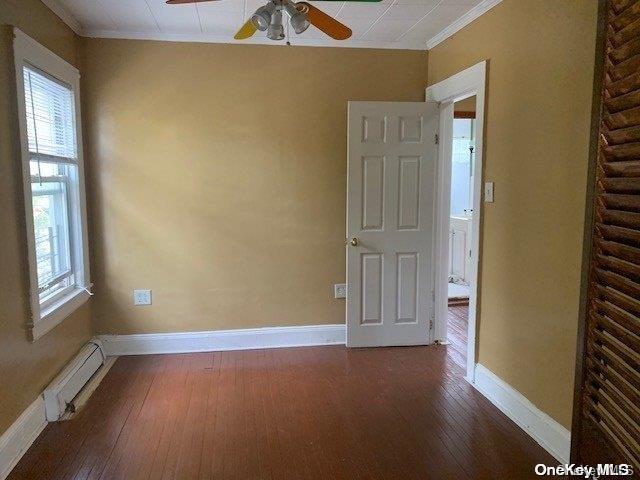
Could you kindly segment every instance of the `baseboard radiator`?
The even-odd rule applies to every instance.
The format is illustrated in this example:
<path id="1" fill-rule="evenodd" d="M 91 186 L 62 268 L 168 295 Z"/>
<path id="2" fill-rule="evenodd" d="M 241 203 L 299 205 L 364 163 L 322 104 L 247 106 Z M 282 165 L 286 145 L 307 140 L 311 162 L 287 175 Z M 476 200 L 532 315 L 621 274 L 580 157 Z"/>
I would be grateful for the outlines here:
<path id="1" fill-rule="evenodd" d="M 43 393 L 47 421 L 58 421 L 67 414 L 73 412 L 75 408 L 73 401 L 92 376 L 102 367 L 106 359 L 100 340 L 92 340 L 80 350 L 76 356 L 67 366 L 51 383 Z"/>

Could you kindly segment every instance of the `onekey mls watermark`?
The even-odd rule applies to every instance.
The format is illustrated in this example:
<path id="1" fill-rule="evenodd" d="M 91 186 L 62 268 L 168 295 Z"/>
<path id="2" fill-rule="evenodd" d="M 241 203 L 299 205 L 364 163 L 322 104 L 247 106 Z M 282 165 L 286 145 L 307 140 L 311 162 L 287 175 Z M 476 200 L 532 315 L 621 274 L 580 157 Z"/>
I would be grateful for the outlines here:
<path id="1" fill-rule="evenodd" d="M 633 475 L 634 471 L 632 466 L 628 464 L 598 464 L 594 466 L 573 464 L 563 464 L 552 466 L 541 464 L 537 464 L 534 469 L 537 476 L 571 476 L 583 478 L 591 480 L 596 479 L 614 477 L 628 477 Z"/>

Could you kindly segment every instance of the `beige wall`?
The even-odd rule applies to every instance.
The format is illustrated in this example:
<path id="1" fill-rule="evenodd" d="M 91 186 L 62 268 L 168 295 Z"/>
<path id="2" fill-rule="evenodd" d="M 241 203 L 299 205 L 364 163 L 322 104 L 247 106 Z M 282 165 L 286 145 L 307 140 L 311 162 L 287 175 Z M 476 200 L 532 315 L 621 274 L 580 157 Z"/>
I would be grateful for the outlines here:
<path id="1" fill-rule="evenodd" d="M 332 284 L 345 281 L 346 100 L 423 100 L 427 65 L 426 52 L 270 46 L 247 46 L 83 39 L 83 102 L 91 194 L 94 200 L 94 279 L 96 286 L 95 318 L 98 333 L 157 332 L 222 329 L 278 325 L 341 323 L 344 319 L 344 300 L 333 300 Z M 153 289 L 153 306 L 132 307 L 133 288 Z"/>
<path id="2" fill-rule="evenodd" d="M 91 329 L 89 305 L 85 306 L 35 343 L 28 342 L 26 327 L 29 318 L 28 295 L 28 275 L 26 269 L 26 245 L 22 196 L 19 137 L 17 122 L 14 70 L 13 66 L 11 25 L 15 25 L 71 63 L 77 65 L 78 55 L 78 40 L 73 32 L 38 0 L 3 0 L 0 5 L 0 217 L 2 221 L 0 231 L 0 386 L 0 435 L 37 396 L 53 377 L 89 338 Z"/>
<path id="3" fill-rule="evenodd" d="M 570 427 L 579 297 L 583 222 L 585 199 L 597 7 L 596 0 L 507 0 L 429 52 L 429 85 L 484 59 L 489 60 L 484 177 L 495 182 L 495 203 L 486 205 L 483 212 L 479 333 L 479 361 L 526 396 L 536 405 L 566 427 Z"/>

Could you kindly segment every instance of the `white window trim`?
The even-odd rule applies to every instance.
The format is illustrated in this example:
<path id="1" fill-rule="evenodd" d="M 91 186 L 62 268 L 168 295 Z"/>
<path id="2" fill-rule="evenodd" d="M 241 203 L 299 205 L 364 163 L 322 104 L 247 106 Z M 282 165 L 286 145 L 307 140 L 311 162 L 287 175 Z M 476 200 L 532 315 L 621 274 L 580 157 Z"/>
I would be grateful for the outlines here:
<path id="1" fill-rule="evenodd" d="M 67 62 L 44 47 L 18 29 L 14 27 L 14 53 L 19 127 L 20 133 L 24 199 L 28 248 L 28 257 L 30 280 L 30 295 L 31 319 L 28 326 L 30 330 L 32 342 L 37 340 L 60 323 L 90 298 L 90 279 L 84 168 L 82 130 L 80 107 L 80 75 L 78 70 Z M 44 309 L 41 309 L 38 288 L 38 284 L 31 186 L 31 176 L 29 166 L 30 159 L 27 130 L 23 70 L 24 65 L 33 66 L 66 83 L 72 87 L 74 94 L 76 129 L 78 179 L 79 187 L 80 238 L 75 238 L 76 258 L 81 259 L 81 271 L 75 288 L 66 295 Z"/>

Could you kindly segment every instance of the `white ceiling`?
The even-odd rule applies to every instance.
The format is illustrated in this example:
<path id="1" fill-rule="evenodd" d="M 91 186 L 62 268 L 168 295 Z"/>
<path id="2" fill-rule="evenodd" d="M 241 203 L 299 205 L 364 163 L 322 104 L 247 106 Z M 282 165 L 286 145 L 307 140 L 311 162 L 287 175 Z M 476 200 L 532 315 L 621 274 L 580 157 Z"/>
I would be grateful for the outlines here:
<path id="1" fill-rule="evenodd" d="M 251 39 L 239 42 L 233 39 L 233 35 L 258 7 L 264 4 L 267 0 L 226 0 L 180 5 L 166 5 L 164 0 L 42 0 L 68 24 L 82 35 L 92 37 L 115 38 L 130 38 L 221 43 L 238 43 L 285 44 L 267 39 L 265 33 L 258 31 Z M 383 0 L 378 3 L 360 3 L 340 1 L 311 1 L 315 6 L 333 16 L 352 29 L 354 35 L 346 41 L 333 41 L 313 26 L 299 36 L 290 30 L 290 42 L 295 45 L 332 46 L 382 48 L 427 49 L 442 41 L 501 1 L 497 0 Z"/>

